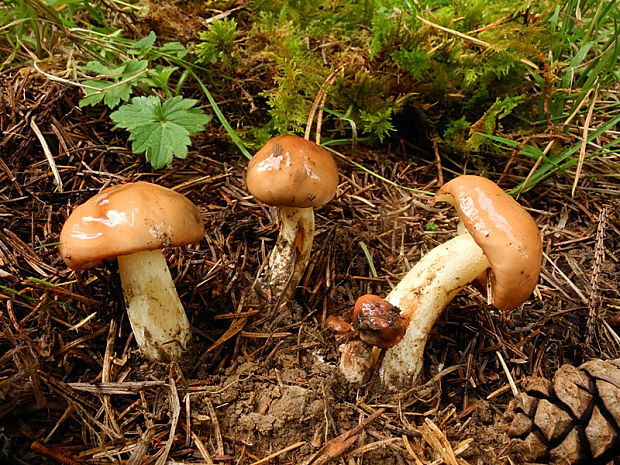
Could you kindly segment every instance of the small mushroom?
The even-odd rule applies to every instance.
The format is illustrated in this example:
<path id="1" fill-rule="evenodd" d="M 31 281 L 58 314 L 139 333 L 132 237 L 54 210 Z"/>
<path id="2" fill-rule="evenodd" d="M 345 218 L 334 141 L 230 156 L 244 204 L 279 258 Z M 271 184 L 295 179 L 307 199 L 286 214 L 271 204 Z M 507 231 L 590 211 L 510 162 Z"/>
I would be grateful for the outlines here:
<path id="1" fill-rule="evenodd" d="M 308 262 L 313 242 L 314 232 L 314 216 L 313 209 L 322 206 L 334 197 L 338 182 L 337 167 L 330 153 L 315 143 L 297 136 L 285 135 L 270 139 L 262 149 L 258 151 L 249 163 L 247 173 L 247 184 L 249 192 L 258 200 L 269 205 L 279 207 L 281 219 L 280 231 L 274 248 L 270 254 L 268 266 L 259 277 L 257 285 L 263 294 L 269 293 L 279 301 L 286 301 L 293 295 Z"/>
<path id="2" fill-rule="evenodd" d="M 181 194 L 161 186 L 145 182 L 134 182 L 105 189 L 75 209 L 66 221 L 60 235 L 60 253 L 67 265 L 74 270 L 88 269 L 98 265 L 105 259 L 117 259 L 128 316 L 137 342 L 144 356 L 150 360 L 170 361 L 178 360 L 190 341 L 191 335 L 189 322 L 179 298 L 164 256 L 161 249 L 170 246 L 181 246 L 200 241 L 204 234 L 204 228 L 198 207 Z"/>
<path id="3" fill-rule="evenodd" d="M 533 219 L 516 201 L 490 180 L 477 176 L 460 176 L 444 185 L 437 194 L 436 201 L 446 201 L 455 206 L 461 218 L 460 230 L 465 229 L 458 236 L 434 248 L 421 259 L 386 297 L 386 302 L 400 310 L 400 315 L 405 321 L 406 330 L 401 340 L 387 350 L 381 366 L 381 377 L 387 385 L 401 384 L 415 380 L 421 370 L 424 348 L 432 326 L 450 300 L 467 284 L 477 279 L 483 282 L 484 288 L 490 289 L 489 302 L 501 310 L 509 310 L 521 305 L 530 295 L 538 280 L 542 256 L 542 244 L 538 229 Z M 394 340 L 392 325 L 374 326 L 366 337 L 363 333 L 369 325 L 358 325 L 362 339 L 378 346 L 372 339 Z M 367 311 L 379 305 L 375 300 L 373 305 L 361 306 L 356 318 L 363 322 L 376 320 L 376 311 Z M 359 379 L 358 373 L 351 379 Z"/>
<path id="4" fill-rule="evenodd" d="M 399 309 L 385 300 L 375 295 L 367 294 L 357 299 L 353 311 L 353 328 L 358 331 L 362 340 L 371 345 L 382 348 L 390 348 L 397 344 L 404 336 L 408 322 L 400 313 Z"/>

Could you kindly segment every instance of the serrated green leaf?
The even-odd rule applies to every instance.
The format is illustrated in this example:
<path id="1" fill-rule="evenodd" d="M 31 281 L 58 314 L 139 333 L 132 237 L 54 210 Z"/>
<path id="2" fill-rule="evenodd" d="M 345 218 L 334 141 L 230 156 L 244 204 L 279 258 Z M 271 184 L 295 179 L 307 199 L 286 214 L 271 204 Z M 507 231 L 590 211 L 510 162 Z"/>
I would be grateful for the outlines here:
<path id="1" fill-rule="evenodd" d="M 90 105 L 93 106 L 98 104 L 102 102 L 105 94 L 100 90 L 86 88 L 86 96 L 80 100 L 78 104 L 80 108 Z M 87 80 L 82 83 L 86 86 L 90 87 L 94 87 L 98 89 L 104 89 L 113 83 L 102 80 Z"/>
<path id="2" fill-rule="evenodd" d="M 148 61 L 144 60 L 130 59 L 117 68 L 110 68 L 96 60 L 90 61 L 84 66 L 85 70 L 100 75 L 112 78 L 126 78 L 130 75 L 141 71 L 148 66 Z"/>
<path id="3" fill-rule="evenodd" d="M 198 101 L 191 99 L 184 99 L 179 95 L 165 102 L 162 106 L 162 116 L 168 121 L 173 122 L 185 128 L 192 134 L 201 131 L 211 118 L 204 114 L 201 110 L 192 108 Z"/>
<path id="4" fill-rule="evenodd" d="M 104 96 L 103 101 L 107 106 L 111 109 L 115 108 L 119 104 L 121 100 L 126 102 L 130 99 L 131 93 L 131 83 L 124 83 L 122 84 L 115 84 L 111 85 L 102 91 Z"/>
<path id="5" fill-rule="evenodd" d="M 133 86 L 139 82 L 131 78 L 137 75 L 147 68 L 148 64 L 147 60 L 140 60 L 132 59 L 127 61 L 119 67 L 114 69 L 108 67 L 97 61 L 91 61 L 86 64 L 85 69 L 96 74 L 108 77 L 109 79 L 96 79 L 84 81 L 84 84 L 90 87 L 95 87 L 100 90 L 88 89 L 86 97 L 79 102 L 79 106 L 83 107 L 87 105 L 95 105 L 102 102 L 107 105 L 110 109 L 114 109 L 122 101 L 126 102 L 130 99 Z"/>
<path id="6" fill-rule="evenodd" d="M 103 99 L 103 93 L 94 93 L 96 94 L 91 94 L 85 97 L 78 102 L 79 109 L 80 108 L 82 108 L 86 106 L 94 106 L 100 103 Z"/>
<path id="7" fill-rule="evenodd" d="M 173 123 L 163 122 L 155 122 L 139 127 L 134 130 L 130 138 L 133 142 L 132 147 L 133 152 L 140 153 L 146 151 L 146 157 L 155 169 L 159 169 L 169 164 L 172 160 L 173 155 L 179 158 L 185 158 L 187 154 L 187 147 L 191 142 L 189 138 L 188 133 L 184 128 Z"/>
<path id="8" fill-rule="evenodd" d="M 187 154 L 187 148 L 191 142 L 189 136 L 202 130 L 210 118 L 198 109 L 192 108 L 198 101 L 190 99 L 183 99 L 180 95 L 162 103 L 158 96 L 132 98 L 131 104 L 124 105 L 110 115 L 111 119 L 117 123 L 116 127 L 127 129 L 131 134 L 129 139 L 132 143 L 132 150 L 136 153 L 146 153 L 146 158 L 156 170 L 169 164 L 174 156 L 181 158 L 185 158 Z"/>
<path id="9" fill-rule="evenodd" d="M 166 101 L 162 105 L 162 114 L 166 116 L 173 116 L 177 112 L 181 111 L 186 110 L 194 106 L 198 101 L 194 99 L 187 99 L 180 96 L 176 96 Z"/>
<path id="10" fill-rule="evenodd" d="M 182 127 L 186 128 L 192 135 L 203 130 L 205 125 L 210 121 L 211 117 L 205 114 L 199 109 L 192 108 L 182 111 L 178 111 L 168 117 L 168 120 L 177 124 Z"/>
<path id="11" fill-rule="evenodd" d="M 149 35 L 141 39 L 136 42 L 131 46 L 130 50 L 136 52 L 141 52 L 147 49 L 152 48 L 154 44 L 157 37 L 155 31 L 150 31 Z"/>
<path id="12" fill-rule="evenodd" d="M 130 103 L 132 104 L 124 105 L 110 115 L 111 119 L 117 123 L 117 127 L 121 127 L 130 131 L 141 125 L 148 123 L 151 119 L 156 107 L 160 105 L 159 98 L 155 96 L 150 96 L 146 97 L 134 97 Z"/>
<path id="13" fill-rule="evenodd" d="M 132 130 L 129 139 L 132 143 L 132 149 L 134 153 L 142 153 L 146 151 L 149 147 L 150 143 L 150 135 L 160 127 L 160 123 L 156 122 L 154 123 L 146 124 L 135 128 Z"/>
<path id="14" fill-rule="evenodd" d="M 122 78 L 127 78 L 130 74 L 135 74 L 147 68 L 148 64 L 148 60 L 141 60 L 131 59 L 124 63 L 124 65 L 120 68 L 119 74 L 123 74 Z"/>
<path id="15" fill-rule="evenodd" d="M 149 82 L 151 86 L 155 87 L 166 88 L 170 77 L 173 72 L 179 68 L 175 67 L 169 67 L 159 66 L 154 69 L 149 70 L 147 74 L 148 79 L 144 79 L 145 82 Z"/>
<path id="16" fill-rule="evenodd" d="M 85 67 L 84 65 L 85 70 L 89 71 L 96 74 L 101 75 L 109 76 L 117 74 L 110 68 L 106 66 L 97 60 L 93 60 L 86 63 Z"/>
<path id="17" fill-rule="evenodd" d="M 90 87 L 95 87 L 101 90 L 88 89 L 87 94 L 84 98 L 80 100 L 79 104 L 80 108 L 89 105 L 95 105 L 102 102 L 108 106 L 111 109 L 115 108 L 121 101 L 128 101 L 131 94 L 131 87 L 130 83 L 119 84 L 114 82 L 102 80 L 88 80 L 83 83 Z"/>

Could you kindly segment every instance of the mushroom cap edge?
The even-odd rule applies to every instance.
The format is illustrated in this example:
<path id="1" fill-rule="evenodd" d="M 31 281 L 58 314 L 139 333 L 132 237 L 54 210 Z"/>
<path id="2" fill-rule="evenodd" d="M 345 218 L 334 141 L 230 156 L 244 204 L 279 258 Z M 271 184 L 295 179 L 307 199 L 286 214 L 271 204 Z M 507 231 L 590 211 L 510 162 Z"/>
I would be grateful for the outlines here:
<path id="1" fill-rule="evenodd" d="M 65 222 L 61 231 L 59 248 L 62 258 L 69 267 L 76 270 L 91 268 L 98 265 L 102 260 L 115 258 L 120 255 L 124 255 L 171 246 L 181 246 L 200 241 L 204 235 L 204 227 L 198 207 L 183 195 L 165 187 L 142 181 L 108 187 L 75 208 Z"/>
<path id="2" fill-rule="evenodd" d="M 319 207 L 330 201 L 334 197 L 338 183 L 338 173 L 336 163 L 329 152 L 314 142 L 292 135 L 283 135 L 271 139 L 259 150 L 249 162 L 246 179 L 249 192 L 260 201 L 273 206 L 300 208 Z"/>
<path id="3" fill-rule="evenodd" d="M 441 186 L 434 201 L 447 201 L 455 206 L 465 227 L 488 258 L 492 272 L 492 305 L 501 310 L 509 310 L 517 307 L 529 298 L 538 281 L 542 259 L 542 242 L 538 228 L 530 214 L 513 198 L 492 181 L 483 177 L 471 175 L 462 175 Z M 482 276 L 481 281 L 486 284 L 487 276 Z"/>

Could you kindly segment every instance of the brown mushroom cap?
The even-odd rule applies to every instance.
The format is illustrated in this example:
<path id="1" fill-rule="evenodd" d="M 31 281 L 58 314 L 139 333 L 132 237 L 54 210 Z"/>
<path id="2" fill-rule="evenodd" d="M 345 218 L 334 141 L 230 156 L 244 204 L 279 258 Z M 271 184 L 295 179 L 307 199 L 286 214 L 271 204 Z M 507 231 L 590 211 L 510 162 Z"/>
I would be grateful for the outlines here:
<path id="1" fill-rule="evenodd" d="M 335 194 L 338 182 L 337 167 L 330 153 L 315 143 L 297 136 L 285 135 L 270 139 L 265 146 L 257 152 L 248 165 L 247 182 L 249 192 L 260 201 L 273 206 L 302 208 L 319 207 L 331 200 Z"/>
<path id="2" fill-rule="evenodd" d="M 456 178 L 442 186 L 437 194 L 436 201 L 447 201 L 455 206 L 466 228 L 483 251 L 489 261 L 492 271 L 492 304 L 502 310 L 512 309 L 522 304 L 531 294 L 538 280 L 542 258 L 542 243 L 538 228 L 533 219 L 515 200 L 492 181 L 479 176 L 465 175 Z"/>
<path id="3" fill-rule="evenodd" d="M 204 228 L 198 207 L 181 194 L 161 186 L 145 182 L 136 182 L 110 187 L 105 189 L 75 209 L 66 221 L 61 232 L 59 245 L 61 256 L 69 267 L 75 269 L 82 269 L 96 266 L 101 260 L 169 246 L 180 246 L 200 241 L 204 234 Z"/>
<path id="4" fill-rule="evenodd" d="M 407 329 L 409 321 L 401 315 L 400 309 L 394 306 L 387 301 L 375 295 L 367 294 L 358 298 L 355 304 L 352 316 L 353 320 L 353 327 L 358 331 L 362 340 L 371 345 L 383 348 L 390 348 L 396 345 L 403 337 Z"/>

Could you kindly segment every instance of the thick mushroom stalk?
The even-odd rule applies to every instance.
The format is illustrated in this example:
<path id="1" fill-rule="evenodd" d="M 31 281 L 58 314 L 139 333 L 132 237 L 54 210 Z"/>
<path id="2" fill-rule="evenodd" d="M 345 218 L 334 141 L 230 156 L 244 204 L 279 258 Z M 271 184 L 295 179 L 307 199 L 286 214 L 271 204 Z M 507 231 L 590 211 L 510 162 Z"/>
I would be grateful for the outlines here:
<path id="1" fill-rule="evenodd" d="M 489 266 L 489 262 L 482 250 L 476 243 L 470 234 L 464 233 L 434 248 L 417 263 L 388 295 L 386 299 L 389 303 L 401 309 L 401 314 L 408 322 L 408 327 L 402 339 L 394 347 L 387 351 L 382 364 L 380 374 L 385 384 L 395 384 L 408 380 L 413 381 L 418 375 L 423 365 L 424 350 L 430 330 L 445 307 L 462 288 L 484 273 Z"/>
<path id="2" fill-rule="evenodd" d="M 313 208 L 281 207 L 280 212 L 281 222 L 279 234 L 274 249 L 270 252 L 268 267 L 258 280 L 257 284 L 263 294 L 269 294 L 280 301 L 285 302 L 294 294 L 295 289 L 301 278 L 308 262 L 313 243 L 314 231 L 314 217 Z"/>
<path id="3" fill-rule="evenodd" d="M 489 266 L 489 262 L 482 250 L 476 243 L 470 234 L 464 233 L 434 248 L 417 263 L 388 295 L 385 300 L 373 295 L 366 295 L 358 299 L 354 313 L 354 326 L 359 331 L 361 339 L 369 344 L 388 349 L 381 364 L 380 375 L 385 384 L 392 385 L 401 385 L 416 379 L 423 365 L 424 350 L 431 328 L 446 306 L 461 289 L 484 273 Z M 340 368 L 343 374 L 350 382 L 361 382 L 365 375 L 362 371 L 371 361 L 362 362 L 355 357 L 341 358 Z M 399 310 L 402 321 L 396 321 L 393 317 L 388 320 L 383 317 L 394 310 Z M 369 353 L 358 350 L 358 353 L 370 357 Z M 342 348 L 343 352 L 352 351 Z"/>
<path id="4" fill-rule="evenodd" d="M 335 196 L 338 180 L 337 167 L 330 153 L 315 143 L 296 136 L 287 135 L 272 138 L 249 162 L 246 179 L 249 192 L 260 201 L 280 208 L 281 228 L 274 250 L 270 254 L 268 266 L 257 278 L 257 289 L 276 302 L 286 302 L 294 293 L 309 260 L 314 234 L 314 219 L 313 208 L 321 207 Z"/>
<path id="5" fill-rule="evenodd" d="M 191 340 L 191 331 L 189 322 L 178 295 L 164 256 L 160 249 L 118 256 L 118 265 L 126 306 L 127 313 L 136 341 L 144 356 L 150 360 L 170 361 L 179 359 Z"/>
<path id="6" fill-rule="evenodd" d="M 386 384 L 392 385 L 415 380 L 421 370 L 425 343 L 435 321 L 443 309 L 461 288 L 476 279 L 487 285 L 489 302 L 500 310 L 510 310 L 520 305 L 530 296 L 538 279 L 542 256 L 542 243 L 535 221 L 516 201 L 490 180 L 476 176 L 461 176 L 444 185 L 438 192 L 436 200 L 449 201 L 460 214 L 459 236 L 433 249 L 417 263 L 414 267 L 388 295 L 384 304 L 364 296 L 357 300 L 373 302 L 367 305 L 356 305 L 360 310 L 354 323 L 363 341 L 387 349 L 381 368 L 381 377 Z M 390 306 L 400 309 L 400 315 L 408 324 L 401 341 L 401 331 L 394 331 L 395 325 L 375 324 L 378 315 L 390 314 Z M 355 371 L 357 365 L 341 362 L 341 369 L 346 378 L 353 381 L 361 377 Z M 377 308 L 384 309 L 378 314 Z"/>
<path id="7" fill-rule="evenodd" d="M 117 259 L 129 319 L 138 345 L 147 359 L 161 361 L 179 360 L 191 337 L 189 322 L 177 293 L 161 249 L 170 246 L 181 246 L 200 241 L 204 234 L 204 227 L 198 207 L 180 193 L 145 181 L 109 187 L 74 209 L 61 231 L 59 248 L 62 256 L 69 267 L 75 270 L 82 270 L 97 266 L 104 260 Z"/>

